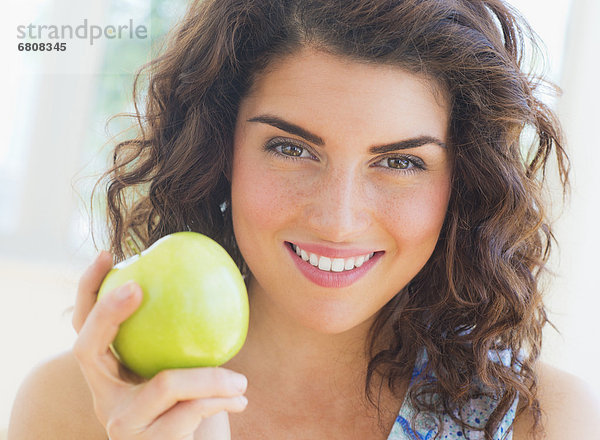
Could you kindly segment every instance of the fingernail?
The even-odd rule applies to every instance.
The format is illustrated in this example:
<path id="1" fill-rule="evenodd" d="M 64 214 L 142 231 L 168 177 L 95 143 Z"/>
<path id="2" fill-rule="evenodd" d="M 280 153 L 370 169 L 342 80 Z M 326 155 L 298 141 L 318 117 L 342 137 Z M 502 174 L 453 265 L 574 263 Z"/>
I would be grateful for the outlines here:
<path id="1" fill-rule="evenodd" d="M 118 301 L 123 301 L 127 299 L 132 296 L 134 289 L 133 283 L 132 281 L 128 281 L 127 283 L 120 287 L 119 287 L 115 293 L 115 299 Z"/>
<path id="2" fill-rule="evenodd" d="M 247 388 L 248 382 L 247 378 L 245 376 L 241 375 L 236 375 L 235 382 L 236 384 L 236 388 L 241 392 L 245 392 Z"/>
<path id="3" fill-rule="evenodd" d="M 248 404 L 248 401 L 246 397 L 244 396 L 238 396 L 238 398 L 242 405 L 245 406 Z"/>

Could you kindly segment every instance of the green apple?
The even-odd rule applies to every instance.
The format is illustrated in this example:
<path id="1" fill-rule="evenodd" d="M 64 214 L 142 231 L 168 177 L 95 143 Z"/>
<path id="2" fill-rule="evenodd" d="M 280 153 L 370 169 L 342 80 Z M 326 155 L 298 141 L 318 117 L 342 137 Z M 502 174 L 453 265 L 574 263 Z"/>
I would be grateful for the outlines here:
<path id="1" fill-rule="evenodd" d="M 147 379 L 164 369 L 211 366 L 221 365 L 233 357 L 241 348 L 247 335 L 249 316 L 248 298 L 243 278 L 232 258 L 219 244 L 204 235 L 194 232 L 177 232 L 162 238 L 140 254 L 132 257 L 116 265 L 106 276 L 99 290 L 98 299 L 108 292 L 132 279 L 143 289 L 143 299 L 140 307 L 121 325 L 111 348 L 119 360 L 132 371 Z"/>

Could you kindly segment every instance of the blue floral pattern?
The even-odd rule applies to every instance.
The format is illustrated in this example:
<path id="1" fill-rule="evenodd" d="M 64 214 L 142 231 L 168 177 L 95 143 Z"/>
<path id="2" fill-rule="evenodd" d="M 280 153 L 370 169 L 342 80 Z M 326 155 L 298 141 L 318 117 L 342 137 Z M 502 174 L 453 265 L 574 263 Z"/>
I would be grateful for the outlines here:
<path id="1" fill-rule="evenodd" d="M 415 412 L 406 397 L 387 440 L 431 440 L 436 436 L 439 428 L 431 418 L 421 416 L 417 417 L 413 431 L 410 421 L 414 418 Z M 498 402 L 490 397 L 486 396 L 480 396 L 471 400 L 467 406 L 462 409 L 462 419 L 474 427 L 483 428 Z M 443 415 L 442 431 L 438 438 L 444 440 L 484 440 L 483 431 L 463 429 L 448 415 Z M 512 405 L 503 418 L 494 436 L 494 440 L 512 440 L 512 434 L 509 429 L 514 419 L 519 399 L 515 399 Z M 489 357 L 494 361 L 509 365 L 510 359 L 509 353 L 495 353 Z M 413 374 L 413 380 L 420 375 L 426 364 L 426 355 L 422 355 L 422 361 L 417 362 Z"/>

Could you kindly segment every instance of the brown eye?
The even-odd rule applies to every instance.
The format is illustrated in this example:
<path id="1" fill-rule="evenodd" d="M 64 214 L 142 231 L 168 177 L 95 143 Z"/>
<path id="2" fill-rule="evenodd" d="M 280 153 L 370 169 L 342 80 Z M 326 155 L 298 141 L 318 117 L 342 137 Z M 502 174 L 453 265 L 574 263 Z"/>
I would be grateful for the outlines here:
<path id="1" fill-rule="evenodd" d="M 423 160 L 417 156 L 407 155 L 401 155 L 399 156 L 393 156 L 385 157 L 377 161 L 372 165 L 379 167 L 401 174 L 410 174 L 426 170 L 427 168 Z"/>
<path id="2" fill-rule="evenodd" d="M 389 168 L 398 169 L 407 169 L 411 167 L 412 163 L 409 159 L 403 158 L 388 158 L 387 161 L 387 165 Z"/>
<path id="3" fill-rule="evenodd" d="M 298 146 L 289 144 L 285 144 L 280 146 L 280 152 L 284 154 L 290 156 L 296 157 L 300 157 L 304 151 L 304 149 Z"/>
<path id="4" fill-rule="evenodd" d="M 297 140 L 277 137 L 272 139 L 265 144 L 263 148 L 268 152 L 273 154 L 281 159 L 307 159 L 318 160 L 317 156 L 311 152 L 311 147 L 304 144 Z"/>

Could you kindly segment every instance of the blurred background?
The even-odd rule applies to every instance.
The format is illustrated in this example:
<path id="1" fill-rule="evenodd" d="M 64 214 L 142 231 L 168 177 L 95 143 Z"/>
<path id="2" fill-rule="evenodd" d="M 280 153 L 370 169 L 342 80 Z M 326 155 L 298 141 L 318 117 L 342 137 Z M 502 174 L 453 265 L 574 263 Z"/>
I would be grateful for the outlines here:
<path id="1" fill-rule="evenodd" d="M 185 0 L 110 0 L 87 2 L 72 0 L 4 0 L 5 13 L 0 19 L 2 62 L 0 70 L 0 94 L 4 103 L 0 110 L 0 340 L 2 351 L 0 366 L 0 430 L 8 424 L 11 405 L 20 383 L 37 363 L 71 347 L 76 336 L 69 323 L 78 278 L 99 250 L 106 247 L 102 232 L 103 206 L 96 204 L 95 244 L 91 237 L 90 197 L 93 185 L 108 163 L 112 137 L 131 125 L 124 117 L 105 125 L 112 115 L 133 110 L 131 94 L 134 72 L 160 49 L 164 34 L 184 14 Z M 564 90 L 560 98 L 545 98 L 557 110 L 563 122 L 573 166 L 572 196 L 556 224 L 560 249 L 551 262 L 555 276 L 548 288 L 550 317 L 560 332 L 547 328 L 543 359 L 584 379 L 600 394 L 600 377 L 596 374 L 600 349 L 594 338 L 594 324 L 600 304 L 600 285 L 594 277 L 599 263 L 600 187 L 600 151 L 594 129 L 600 120 L 600 80 L 600 31 L 596 24 L 600 19 L 600 1 L 591 0 L 511 0 L 541 37 L 548 59 L 544 72 Z M 38 25 L 82 25 L 86 19 L 87 25 L 145 27 L 147 38 L 132 37 L 128 29 L 118 38 L 67 40 L 67 47 L 64 52 L 20 52 L 17 43 L 37 41 L 17 39 L 17 26 Z M 561 196 L 554 194 L 558 214 Z"/>

